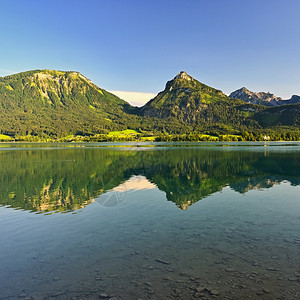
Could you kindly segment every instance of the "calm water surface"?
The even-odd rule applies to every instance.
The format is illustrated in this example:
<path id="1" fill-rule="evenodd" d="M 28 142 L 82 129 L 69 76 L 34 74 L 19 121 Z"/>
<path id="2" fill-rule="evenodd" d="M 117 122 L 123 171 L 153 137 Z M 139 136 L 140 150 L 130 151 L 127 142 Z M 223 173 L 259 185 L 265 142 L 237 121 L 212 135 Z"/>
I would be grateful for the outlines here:
<path id="1" fill-rule="evenodd" d="M 155 146 L 151 144 L 106 144 L 0 144 L 0 299 L 134 299 L 214 299 L 300 299 L 300 143 L 216 143 L 192 143 L 185 145 L 162 143 Z"/>

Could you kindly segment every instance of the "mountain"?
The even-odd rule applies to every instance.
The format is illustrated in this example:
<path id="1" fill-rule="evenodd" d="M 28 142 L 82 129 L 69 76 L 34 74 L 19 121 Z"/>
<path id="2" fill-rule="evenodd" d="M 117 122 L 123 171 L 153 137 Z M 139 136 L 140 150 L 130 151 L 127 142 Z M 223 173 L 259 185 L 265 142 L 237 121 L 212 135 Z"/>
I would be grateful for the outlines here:
<path id="1" fill-rule="evenodd" d="M 282 101 L 286 101 L 290 102 L 286 104 L 299 104 L 300 102 L 300 96 L 296 95 L 294 95 L 288 100 L 284 100 Z"/>
<path id="2" fill-rule="evenodd" d="M 222 91 L 206 85 L 196 80 L 185 72 L 180 72 L 171 80 L 166 83 L 165 89 L 141 108 L 134 107 L 125 101 L 97 86 L 91 81 L 78 72 L 46 70 L 34 70 L 0 78 L 0 138 L 8 139 L 12 137 L 18 140 L 38 140 L 66 138 L 70 135 L 93 136 L 94 140 L 105 140 L 107 132 L 134 129 L 139 135 L 154 136 L 159 139 L 160 132 L 180 135 L 200 132 L 214 136 L 225 134 L 236 134 L 240 135 L 244 132 L 253 132 L 260 136 L 266 133 L 264 129 L 270 127 L 271 131 L 278 131 L 280 126 L 294 126 L 293 130 L 298 131 L 300 126 L 300 97 L 295 95 L 289 100 L 283 100 L 269 93 L 253 93 L 244 88 L 232 98 L 225 95 Z M 243 100 L 236 98 L 242 95 L 246 95 Z M 284 106 L 280 103 L 291 104 Z M 130 140 L 139 138 L 135 136 Z"/>
<path id="3" fill-rule="evenodd" d="M 287 126 L 291 129 L 291 126 L 296 126 L 299 133 L 300 121 L 300 104 L 291 104 L 289 105 L 281 105 L 274 107 L 270 107 L 260 112 L 254 114 L 253 117 L 263 128 L 266 128 L 278 126 Z"/>
<path id="4" fill-rule="evenodd" d="M 218 124 L 222 126 L 229 125 L 237 127 L 248 122 L 246 118 L 248 115 L 242 107 L 246 104 L 240 100 L 231 98 L 227 96 L 221 91 L 206 85 L 198 81 L 186 73 L 182 71 L 166 84 L 165 89 L 154 98 L 144 105 L 140 110 L 141 115 L 148 117 L 153 117 L 163 119 L 176 119 L 182 122 L 208 127 Z"/>
<path id="5" fill-rule="evenodd" d="M 260 105 L 269 106 L 275 106 L 300 103 L 300 96 L 294 95 L 289 99 L 287 100 L 283 100 L 282 98 L 278 97 L 271 93 L 261 92 L 256 93 L 251 91 L 244 87 L 233 92 L 228 96 L 231 98 L 240 99 L 248 103 L 256 104 Z"/>
<path id="6" fill-rule="evenodd" d="M 27 135 L 50 136 L 56 137 L 63 136 L 70 134 L 91 134 L 107 132 L 116 129 L 125 129 L 133 120 L 131 116 L 126 113 L 133 109 L 127 102 L 110 93 L 105 90 L 98 87 L 80 73 L 76 72 L 67 72 L 48 70 L 34 70 L 0 78 L 0 126 L 2 134 L 15 135 Z"/>

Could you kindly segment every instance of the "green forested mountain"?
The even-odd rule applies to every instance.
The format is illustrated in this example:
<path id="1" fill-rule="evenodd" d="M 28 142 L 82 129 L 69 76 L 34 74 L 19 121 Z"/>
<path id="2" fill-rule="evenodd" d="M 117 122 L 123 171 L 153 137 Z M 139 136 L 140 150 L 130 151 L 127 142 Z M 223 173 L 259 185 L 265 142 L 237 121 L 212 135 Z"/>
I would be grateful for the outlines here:
<path id="1" fill-rule="evenodd" d="M 215 136 L 222 134 L 233 134 L 242 135 L 251 132 L 262 136 L 267 132 L 280 132 L 283 127 L 284 133 L 291 128 L 295 132 L 299 132 L 300 124 L 300 104 L 283 105 L 269 108 L 265 106 L 248 103 L 242 100 L 228 97 L 221 91 L 208 86 L 196 80 L 184 72 L 180 72 L 174 79 L 167 82 L 165 89 L 141 108 L 133 107 L 125 101 L 97 86 L 78 72 L 67 72 L 48 70 L 34 70 L 0 78 L 0 135 L 8 136 L 22 140 L 24 136 L 56 139 L 70 135 L 91 136 L 96 136 L 96 140 L 106 140 L 105 135 L 112 131 L 118 131 L 128 129 L 133 129 L 141 135 L 178 134 L 203 133 Z M 283 138 L 278 135 L 276 139 Z"/>
<path id="2" fill-rule="evenodd" d="M 208 86 L 194 79 L 185 72 L 181 72 L 172 80 L 167 82 L 165 90 L 161 92 L 140 109 L 143 116 L 148 116 L 165 119 L 165 118 L 174 119 L 187 123 L 192 124 L 197 127 L 209 128 L 217 125 L 224 126 L 228 125 L 234 128 L 239 128 L 242 126 L 248 126 L 257 127 L 258 125 L 254 119 L 249 118 L 249 112 L 260 111 L 259 106 L 247 106 L 243 100 L 229 98 L 221 91 Z"/>
<path id="3" fill-rule="evenodd" d="M 259 105 L 255 103 L 245 103 L 245 99 L 240 99 L 234 98 L 232 94 L 229 98 L 221 91 L 208 86 L 196 80 L 184 72 L 180 72 L 173 80 L 167 82 L 165 89 L 140 109 L 141 116 L 157 118 L 164 120 L 169 120 L 170 124 L 175 120 L 192 126 L 194 132 L 203 132 L 217 135 L 224 134 L 241 134 L 243 139 L 263 139 L 267 135 L 272 139 L 284 139 L 288 137 L 295 139 L 299 139 L 300 133 L 300 104 L 298 104 L 298 96 L 294 96 L 288 101 L 280 100 L 280 106 L 268 107 L 265 105 Z M 265 97 L 276 97 L 270 94 L 264 93 Z M 247 132 L 251 132 L 250 137 Z"/>
<path id="4" fill-rule="evenodd" d="M 265 128 L 281 125 L 284 126 L 295 126 L 300 128 L 300 104 L 288 104 L 290 105 L 286 105 L 278 106 L 266 109 L 254 115 L 254 119 L 255 119 Z"/>
<path id="5" fill-rule="evenodd" d="M 114 95 L 98 87 L 78 72 L 66 72 L 47 70 L 34 70 L 0 78 L 0 129 L 2 134 L 13 135 L 62 136 L 70 134 L 91 134 L 107 132 L 117 129 L 125 129 L 132 120 L 125 111 L 130 112 L 131 107 L 128 103 Z"/>

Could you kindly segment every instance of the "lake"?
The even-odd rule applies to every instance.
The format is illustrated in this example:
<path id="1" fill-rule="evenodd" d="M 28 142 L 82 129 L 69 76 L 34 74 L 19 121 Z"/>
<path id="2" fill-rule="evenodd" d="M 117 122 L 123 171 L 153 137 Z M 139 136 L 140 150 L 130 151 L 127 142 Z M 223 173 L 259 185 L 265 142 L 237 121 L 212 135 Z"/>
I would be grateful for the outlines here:
<path id="1" fill-rule="evenodd" d="M 0 299 L 183 299 L 300 299 L 300 142 L 242 143 L 228 143 L 138 143 L 0 144 Z"/>

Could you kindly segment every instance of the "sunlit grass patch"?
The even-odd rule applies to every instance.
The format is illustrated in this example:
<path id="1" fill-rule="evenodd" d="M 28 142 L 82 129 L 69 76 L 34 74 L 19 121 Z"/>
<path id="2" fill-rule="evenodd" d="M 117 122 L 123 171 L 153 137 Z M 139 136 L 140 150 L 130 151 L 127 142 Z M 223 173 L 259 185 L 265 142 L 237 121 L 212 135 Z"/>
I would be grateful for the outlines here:
<path id="1" fill-rule="evenodd" d="M 129 129 L 125 129 L 127 130 L 119 131 L 113 131 L 108 134 L 108 136 L 120 136 L 124 135 L 122 136 L 127 135 L 136 135 L 141 134 L 138 131 Z"/>
<path id="2" fill-rule="evenodd" d="M 8 141 L 13 140 L 13 138 L 7 135 L 0 134 L 0 141 Z"/>

